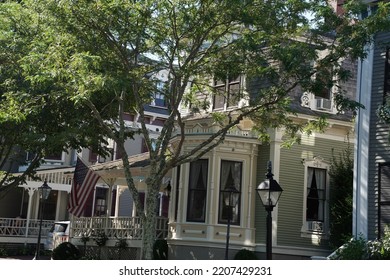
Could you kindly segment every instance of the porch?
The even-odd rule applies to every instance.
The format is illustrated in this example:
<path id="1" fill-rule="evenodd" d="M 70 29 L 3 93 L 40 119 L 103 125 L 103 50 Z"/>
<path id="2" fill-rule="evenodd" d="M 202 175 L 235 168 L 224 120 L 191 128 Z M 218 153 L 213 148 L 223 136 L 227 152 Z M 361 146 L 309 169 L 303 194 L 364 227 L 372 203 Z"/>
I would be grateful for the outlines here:
<path id="1" fill-rule="evenodd" d="M 89 236 L 91 240 L 88 242 L 93 246 L 93 238 L 95 234 L 104 232 L 108 239 L 107 246 L 115 246 L 117 239 L 124 239 L 127 241 L 141 241 L 143 233 L 141 219 L 137 217 L 73 217 L 70 224 L 70 236 L 65 238 L 62 236 L 55 236 L 53 241 L 55 247 L 61 243 L 69 240 L 77 245 L 82 244 L 82 236 Z M 30 243 L 35 244 L 37 241 L 39 230 L 39 219 L 6 218 L 0 218 L 0 243 L 22 243 L 26 244 Z M 168 237 L 168 219 L 164 217 L 157 217 L 156 224 L 156 239 L 163 239 Z M 54 222 L 53 220 L 43 220 L 41 233 L 42 243 L 45 243 L 48 233 Z M 130 246 L 140 246 L 141 242 L 128 242 Z"/>
<path id="2" fill-rule="evenodd" d="M 25 244 L 32 243 L 36 243 L 38 238 L 40 221 L 39 219 L 33 219 L 11 218 L 0 218 L 0 243 L 21 243 Z M 55 221 L 49 220 L 42 220 L 42 224 L 41 235 L 43 237 L 42 242 L 43 242 L 49 231 L 54 222 Z"/>
<path id="3" fill-rule="evenodd" d="M 143 231 L 140 217 L 79 217 L 81 218 L 74 217 L 71 221 L 70 236 L 72 240 L 80 239 L 84 236 L 90 236 L 92 239 L 95 233 L 102 232 L 107 236 L 108 240 L 116 240 L 120 239 L 133 240 L 142 240 Z M 165 217 L 157 217 L 156 224 L 156 239 L 163 239 L 168 237 L 168 219 Z"/>

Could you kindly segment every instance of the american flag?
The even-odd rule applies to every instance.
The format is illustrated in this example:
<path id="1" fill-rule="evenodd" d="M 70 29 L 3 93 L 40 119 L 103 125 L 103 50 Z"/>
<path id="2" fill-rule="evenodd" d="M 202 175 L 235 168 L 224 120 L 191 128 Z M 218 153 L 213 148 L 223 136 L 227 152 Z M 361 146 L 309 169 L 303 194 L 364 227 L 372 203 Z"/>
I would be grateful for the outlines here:
<path id="1" fill-rule="evenodd" d="M 100 176 L 98 175 L 89 168 L 77 157 L 77 162 L 75 168 L 70 197 L 68 204 L 68 209 L 70 213 L 78 217 L 80 217 L 84 209 L 87 200 L 90 195 L 94 189 L 97 181 L 99 180 Z"/>

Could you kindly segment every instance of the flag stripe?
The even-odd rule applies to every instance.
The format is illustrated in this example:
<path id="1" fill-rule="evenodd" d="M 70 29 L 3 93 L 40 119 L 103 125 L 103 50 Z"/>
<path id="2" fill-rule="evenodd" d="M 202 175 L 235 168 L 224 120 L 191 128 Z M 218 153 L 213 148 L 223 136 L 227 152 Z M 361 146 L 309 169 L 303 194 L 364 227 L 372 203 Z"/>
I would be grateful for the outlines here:
<path id="1" fill-rule="evenodd" d="M 100 176 L 87 167 L 78 157 L 76 164 L 72 186 L 70 198 L 68 205 L 69 212 L 78 217 L 80 217 L 85 207 L 85 205 L 96 184 L 100 177 Z"/>

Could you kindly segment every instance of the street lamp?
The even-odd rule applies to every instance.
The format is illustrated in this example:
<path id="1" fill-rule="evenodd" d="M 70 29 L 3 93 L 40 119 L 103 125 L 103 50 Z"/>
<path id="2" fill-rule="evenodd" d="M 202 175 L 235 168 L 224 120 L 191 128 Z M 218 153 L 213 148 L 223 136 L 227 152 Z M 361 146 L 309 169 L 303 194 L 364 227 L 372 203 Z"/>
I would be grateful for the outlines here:
<path id="1" fill-rule="evenodd" d="M 45 202 L 49 196 L 50 192 L 53 189 L 46 183 L 48 182 L 44 181 L 43 185 L 40 187 L 38 189 L 40 201 L 40 211 L 39 209 L 40 215 L 40 220 L 39 227 L 38 238 L 37 242 L 36 251 L 34 259 L 37 260 L 39 260 L 40 256 L 40 249 L 41 237 L 41 233 L 43 218 L 43 214 L 44 206 Z"/>
<path id="2" fill-rule="evenodd" d="M 267 223 L 266 246 L 266 259 L 271 261 L 272 257 L 272 218 L 271 213 L 273 209 L 277 204 L 283 190 L 282 189 L 276 180 L 273 179 L 272 168 L 271 160 L 268 163 L 268 171 L 266 175 L 266 180 L 259 184 L 256 190 L 267 212 Z"/>
<path id="3" fill-rule="evenodd" d="M 235 185 L 229 185 L 222 191 L 223 193 L 223 200 L 225 203 L 227 210 L 227 228 L 226 241 L 225 256 L 225 260 L 228 260 L 229 243 L 230 233 L 230 225 L 232 218 L 232 213 L 233 209 L 237 204 L 239 199 L 240 193 L 234 186 Z"/>

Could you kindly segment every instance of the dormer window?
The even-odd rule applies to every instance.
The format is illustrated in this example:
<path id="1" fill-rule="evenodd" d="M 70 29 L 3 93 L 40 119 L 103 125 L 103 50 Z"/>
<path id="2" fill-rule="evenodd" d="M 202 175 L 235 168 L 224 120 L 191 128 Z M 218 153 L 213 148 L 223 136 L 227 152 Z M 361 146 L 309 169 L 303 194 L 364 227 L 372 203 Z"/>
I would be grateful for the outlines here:
<path id="1" fill-rule="evenodd" d="M 242 77 L 240 75 L 232 78 L 228 78 L 225 80 L 216 80 L 214 83 L 214 88 L 215 90 L 213 98 L 213 110 L 225 110 L 232 107 L 237 107 L 241 97 L 241 86 L 242 82 L 241 79 Z"/>
<path id="2" fill-rule="evenodd" d="M 312 92 L 304 92 L 301 97 L 301 106 L 310 108 L 310 109 L 318 111 L 322 111 L 330 113 L 336 113 L 335 105 L 334 107 L 333 102 L 333 92 L 334 88 L 333 81 L 333 71 L 328 69 L 322 69 L 313 77 L 314 83 L 313 81 Z"/>
<path id="3" fill-rule="evenodd" d="M 166 107 L 165 97 L 163 93 L 164 91 L 164 86 L 165 86 L 163 81 L 157 81 L 156 84 L 156 91 L 150 105 L 160 107 Z"/>

